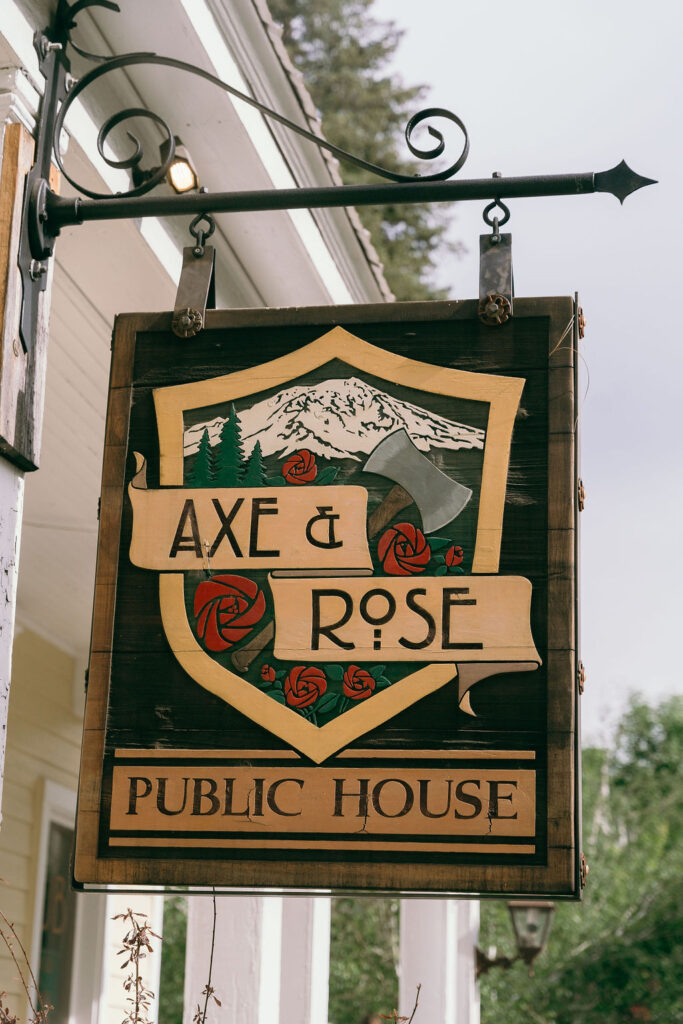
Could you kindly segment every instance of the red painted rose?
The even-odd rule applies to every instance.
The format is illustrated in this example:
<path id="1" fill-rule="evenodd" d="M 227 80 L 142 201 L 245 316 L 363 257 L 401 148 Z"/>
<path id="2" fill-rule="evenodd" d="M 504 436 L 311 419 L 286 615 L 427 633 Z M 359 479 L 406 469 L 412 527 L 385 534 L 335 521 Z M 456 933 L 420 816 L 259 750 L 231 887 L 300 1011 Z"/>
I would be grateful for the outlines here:
<path id="1" fill-rule="evenodd" d="M 319 668 L 312 666 L 295 666 L 289 672 L 284 683 L 284 692 L 286 701 L 289 706 L 303 708 L 312 704 L 327 690 L 327 683 L 325 673 Z"/>
<path id="2" fill-rule="evenodd" d="M 282 469 L 282 474 L 286 482 L 292 484 L 304 484 L 312 482 L 317 475 L 318 469 L 316 462 L 315 456 L 309 449 L 301 449 L 288 457 L 283 464 Z"/>
<path id="3" fill-rule="evenodd" d="M 343 691 L 345 696 L 353 700 L 363 700 L 370 696 L 374 691 L 376 684 L 375 680 L 369 672 L 355 665 L 349 665 L 344 672 L 343 681 Z"/>
<path id="4" fill-rule="evenodd" d="M 224 651 L 247 636 L 264 615 L 266 608 L 264 595 L 257 584 L 250 579 L 234 575 L 217 575 L 201 582 L 196 589 L 194 601 L 194 614 L 197 620 L 196 629 L 198 637 L 203 640 L 205 647 L 212 652 Z"/>
<path id="5" fill-rule="evenodd" d="M 265 663 L 261 668 L 261 672 L 260 673 L 261 677 L 264 681 L 271 682 L 275 681 L 275 671 L 273 667 Z"/>
<path id="6" fill-rule="evenodd" d="M 464 553 L 462 547 L 455 545 L 457 546 L 451 546 L 447 551 L 445 555 L 445 562 L 448 567 L 455 567 L 461 564 L 464 557 Z"/>
<path id="7" fill-rule="evenodd" d="M 379 541 L 378 554 L 385 572 L 391 575 L 411 575 L 423 572 L 429 563 L 431 555 L 431 550 L 422 531 L 409 523 L 400 523 L 387 529 Z"/>

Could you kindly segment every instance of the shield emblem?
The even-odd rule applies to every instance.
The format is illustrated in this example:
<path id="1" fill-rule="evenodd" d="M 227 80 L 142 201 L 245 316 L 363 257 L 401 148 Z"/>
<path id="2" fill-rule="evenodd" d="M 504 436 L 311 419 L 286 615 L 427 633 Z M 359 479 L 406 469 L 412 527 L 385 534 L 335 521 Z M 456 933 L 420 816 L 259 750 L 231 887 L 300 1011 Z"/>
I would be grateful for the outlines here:
<path id="1" fill-rule="evenodd" d="M 338 326 L 303 348 L 253 369 L 154 391 L 160 454 L 160 489 L 153 491 L 144 487 L 144 452 L 138 456 L 138 474 L 128 489 L 135 513 L 130 555 L 132 563 L 159 573 L 160 613 L 171 650 L 191 679 L 318 763 L 454 679 L 465 711 L 471 684 L 488 674 L 533 669 L 539 661 L 529 626 L 531 587 L 527 579 L 497 576 L 511 436 L 524 379 L 461 371 L 412 360 L 375 347 Z"/>

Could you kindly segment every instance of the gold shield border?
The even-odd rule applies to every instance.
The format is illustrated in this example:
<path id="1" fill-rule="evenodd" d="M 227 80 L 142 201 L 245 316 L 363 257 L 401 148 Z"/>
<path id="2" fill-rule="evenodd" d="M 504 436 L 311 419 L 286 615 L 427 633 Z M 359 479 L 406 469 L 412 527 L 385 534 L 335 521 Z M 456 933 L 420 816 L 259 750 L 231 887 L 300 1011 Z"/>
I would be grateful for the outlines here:
<path id="1" fill-rule="evenodd" d="M 499 565 L 502 525 L 512 431 L 525 379 L 464 371 L 427 364 L 377 348 L 338 326 L 314 341 L 285 356 L 251 368 L 207 380 L 154 390 L 160 453 L 160 486 L 183 486 L 184 411 L 237 399 L 288 383 L 336 358 L 375 376 L 406 387 L 460 399 L 486 401 L 490 408 L 484 451 L 480 500 L 472 573 L 497 573 Z M 183 573 L 161 573 L 160 578 L 160 603 L 162 620 L 169 644 L 180 664 L 195 681 L 280 738 L 319 763 L 340 748 L 389 719 L 455 677 L 456 665 L 433 663 L 403 678 L 388 689 L 319 728 L 260 692 L 253 685 L 213 660 L 197 643 L 186 616 Z"/>

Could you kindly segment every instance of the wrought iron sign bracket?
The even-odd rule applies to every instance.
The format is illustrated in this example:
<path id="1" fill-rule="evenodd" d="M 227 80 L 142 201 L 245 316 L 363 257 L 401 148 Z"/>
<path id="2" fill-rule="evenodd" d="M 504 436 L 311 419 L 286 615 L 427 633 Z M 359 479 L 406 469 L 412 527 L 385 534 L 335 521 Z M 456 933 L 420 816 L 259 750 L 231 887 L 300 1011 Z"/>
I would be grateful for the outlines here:
<path id="1" fill-rule="evenodd" d="M 46 84 L 38 120 L 35 163 L 27 178 L 19 256 L 23 289 L 20 334 L 26 352 L 31 348 L 34 336 L 39 292 L 45 289 L 48 263 L 54 252 L 55 241 L 62 228 L 91 221 L 221 213 L 377 205 L 485 200 L 609 192 L 622 202 L 632 191 L 655 182 L 632 171 L 624 161 L 609 171 L 449 181 L 468 159 L 469 143 L 466 127 L 458 116 L 443 108 L 430 107 L 410 118 L 405 130 L 406 145 L 415 158 L 429 160 L 442 156 L 446 145 L 442 132 L 430 124 L 426 128 L 433 141 L 430 149 L 419 148 L 413 141 L 414 132 L 421 123 L 441 117 L 461 130 L 464 141 L 460 156 L 446 168 L 429 175 L 401 175 L 363 160 L 319 137 L 209 73 L 184 62 L 151 53 L 132 53 L 110 58 L 89 54 L 70 39 L 79 12 L 96 6 L 118 12 L 120 7 L 111 0 L 59 0 L 53 24 L 33 38 Z M 384 184 L 147 196 L 165 177 L 175 157 L 175 136 L 161 116 L 146 108 L 126 108 L 108 118 L 99 131 L 97 146 L 101 157 L 114 168 L 131 170 L 134 188 L 114 195 L 93 192 L 72 178 L 62 164 L 59 143 L 68 109 L 87 87 L 108 73 L 124 68 L 150 64 L 176 69 L 203 78 L 323 149 L 391 182 Z M 136 117 L 154 121 L 166 134 L 161 165 L 147 172 L 141 167 L 143 148 L 132 132 L 127 133 L 134 148 L 132 155 L 117 161 L 107 157 L 103 149 L 111 131 L 123 122 Z M 61 198 L 50 188 L 49 176 L 52 161 L 82 197 Z M 81 78 L 71 79 L 68 47 L 96 65 Z"/>

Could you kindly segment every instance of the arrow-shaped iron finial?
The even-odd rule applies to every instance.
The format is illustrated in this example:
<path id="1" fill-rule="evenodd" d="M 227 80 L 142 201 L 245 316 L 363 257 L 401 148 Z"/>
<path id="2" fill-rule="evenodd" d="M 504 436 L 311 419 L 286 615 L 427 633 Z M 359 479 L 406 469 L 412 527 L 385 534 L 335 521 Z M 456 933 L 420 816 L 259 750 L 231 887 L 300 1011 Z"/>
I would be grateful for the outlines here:
<path id="1" fill-rule="evenodd" d="M 625 198 L 633 192 L 645 186 L 658 183 L 658 181 L 636 174 L 623 159 L 618 165 L 607 171 L 596 173 L 594 177 L 595 191 L 610 193 L 617 197 L 622 205 Z"/>

